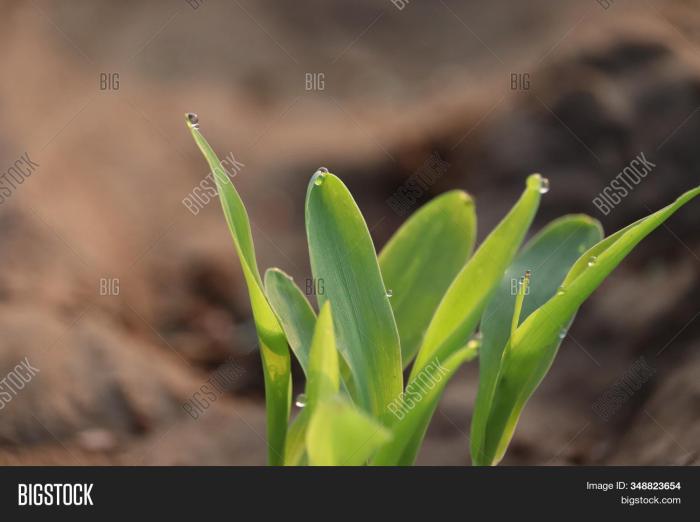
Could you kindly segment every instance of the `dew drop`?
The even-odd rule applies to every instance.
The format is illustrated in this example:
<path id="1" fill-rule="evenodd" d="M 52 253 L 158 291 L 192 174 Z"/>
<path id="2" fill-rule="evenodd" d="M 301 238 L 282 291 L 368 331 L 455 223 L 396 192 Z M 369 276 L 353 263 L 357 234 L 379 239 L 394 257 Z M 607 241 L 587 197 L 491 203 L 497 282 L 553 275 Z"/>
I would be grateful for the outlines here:
<path id="1" fill-rule="evenodd" d="M 567 333 L 565 329 L 562 329 L 559 333 L 559 339 L 564 339 Z"/>
<path id="2" fill-rule="evenodd" d="M 549 178 L 544 178 L 541 178 L 539 190 L 540 194 L 546 194 L 550 189 L 550 183 L 548 179 Z"/>
<path id="3" fill-rule="evenodd" d="M 302 393 L 296 397 L 295 401 L 295 405 L 300 408 L 304 408 L 305 407 L 307 402 L 307 398 L 306 394 Z"/>
<path id="4" fill-rule="evenodd" d="M 591 256 L 588 261 L 587 264 L 588 267 L 591 267 L 595 265 L 597 261 L 597 257 L 595 256 Z"/>
<path id="5" fill-rule="evenodd" d="M 466 346 L 467 348 L 474 349 L 478 349 L 481 347 L 482 343 L 482 336 L 483 338 L 482 332 L 478 331 L 480 332 L 476 332 L 468 342 Z"/>
<path id="6" fill-rule="evenodd" d="M 325 167 L 319 167 L 315 173 L 314 185 L 319 186 L 323 183 L 326 176 L 329 172 L 329 170 Z"/>
<path id="7" fill-rule="evenodd" d="M 386 296 L 387 298 L 391 298 L 393 295 L 393 291 L 391 289 L 387 289 L 386 292 Z"/>
<path id="8" fill-rule="evenodd" d="M 199 129 L 199 119 L 197 114 L 193 113 L 188 113 L 187 112 L 186 117 L 188 121 L 194 128 Z"/>
<path id="9" fill-rule="evenodd" d="M 557 292 L 557 295 L 564 295 L 566 293 L 566 289 L 565 288 L 560 286 Z"/>

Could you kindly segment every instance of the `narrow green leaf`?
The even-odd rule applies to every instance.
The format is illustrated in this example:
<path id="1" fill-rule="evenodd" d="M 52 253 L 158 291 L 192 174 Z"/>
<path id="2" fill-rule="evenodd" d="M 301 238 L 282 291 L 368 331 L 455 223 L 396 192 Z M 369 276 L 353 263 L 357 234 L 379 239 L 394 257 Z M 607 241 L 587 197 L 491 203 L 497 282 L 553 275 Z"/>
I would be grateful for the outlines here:
<path id="1" fill-rule="evenodd" d="M 431 419 L 444 389 L 447 383 L 462 364 L 471 360 L 476 356 L 478 343 L 472 341 L 465 347 L 458 350 L 448 357 L 444 363 L 438 360 L 426 365 L 418 376 L 408 385 L 406 391 L 389 407 L 396 419 L 392 428 L 393 439 L 378 451 L 372 461 L 372 465 L 382 466 L 399 465 L 412 465 L 415 460 Z"/>
<path id="2" fill-rule="evenodd" d="M 265 288 L 268 299 L 283 329 L 292 350 L 300 364 L 305 375 L 308 375 L 308 360 L 310 347 L 316 320 L 316 314 L 306 298 L 292 278 L 281 270 L 276 268 L 266 270 L 265 279 Z M 343 392 L 352 394 L 352 387 L 353 381 L 351 372 L 342 356 L 339 360 L 340 371 L 342 379 L 341 386 Z"/>
<path id="3" fill-rule="evenodd" d="M 298 360 L 305 374 L 308 375 L 308 361 L 312 338 L 316 321 L 316 316 L 306 297 L 294 282 L 292 278 L 278 268 L 271 268 L 265 272 L 265 289 L 269 302 L 277 317 L 283 329 L 290 347 Z"/>
<path id="4" fill-rule="evenodd" d="M 338 394 L 340 386 L 339 364 L 333 325 L 333 318 L 331 310 L 331 302 L 326 301 L 323 305 L 317 321 L 312 340 L 309 362 L 309 371 L 306 386 L 306 395 L 307 399 L 306 408 L 313 412 L 318 402 Z"/>
<path id="5" fill-rule="evenodd" d="M 197 145 L 207 161 L 214 177 L 222 207 L 244 275 L 250 298 L 252 310 L 260 345 L 263 366 L 266 396 L 268 447 L 268 457 L 271 465 L 281 465 L 284 461 L 285 438 L 291 403 L 291 383 L 290 358 L 286 338 L 265 296 L 256 260 L 248 214 L 239 195 L 223 169 L 221 163 L 208 143 L 194 124 L 186 117 L 187 124 Z"/>
<path id="6" fill-rule="evenodd" d="M 384 444 L 392 437 L 389 430 L 341 397 L 336 397 L 319 402 L 313 413 L 306 432 L 306 446 L 310 464 L 316 466 L 357 466 L 366 464 L 369 458 Z"/>
<path id="7" fill-rule="evenodd" d="M 539 205 L 542 180 L 540 174 L 533 174 L 527 178 L 526 188 L 521 197 L 512 209 L 489 235 L 453 281 L 439 305 L 429 325 L 411 373 L 410 381 L 419 373 L 428 362 L 435 359 L 445 360 L 452 352 L 465 344 L 477 325 L 488 300 L 497 284 L 501 281 L 504 272 L 511 263 L 527 231 Z"/>
<path id="8" fill-rule="evenodd" d="M 386 407 L 402 391 L 402 371 L 400 345 L 395 321 L 382 279 L 369 230 L 353 198 L 340 179 L 330 173 L 316 172 L 309 184 L 306 201 L 306 224 L 313 277 L 324 281 L 325 292 L 318 296 L 321 305 L 329 299 L 333 304 L 333 317 L 338 347 L 349 366 L 354 379 L 354 399 L 364 410 L 381 418 L 388 414 Z"/>
<path id="9" fill-rule="evenodd" d="M 308 424 L 310 417 L 309 409 L 303 408 L 292 422 L 288 430 L 287 434 L 284 458 L 284 466 L 300 466 L 304 460 L 306 445 L 305 441 Z"/>
<path id="10" fill-rule="evenodd" d="M 486 462 L 495 463 L 500 461 L 512 436 L 522 409 L 547 372 L 556 354 L 560 341 L 578 308 L 640 241 L 666 220 L 681 207 L 700 193 L 700 186 L 681 196 L 673 203 L 626 228 L 594 246 L 581 256 L 570 271 L 561 288 L 557 293 L 528 317 L 518 328 L 510 341 L 510 348 L 497 383 L 490 415 L 486 429 L 484 450 Z"/>
<path id="11" fill-rule="evenodd" d="M 336 396 L 340 390 L 341 380 L 338 354 L 334 334 L 331 304 L 328 300 L 322 307 L 313 331 L 307 363 L 308 371 L 305 391 L 306 401 L 304 408 L 291 425 L 287 438 L 286 465 L 297 465 L 302 460 L 305 447 L 304 443 L 309 422 L 318 403 Z"/>
<path id="12" fill-rule="evenodd" d="M 479 388 L 471 426 L 471 444 L 472 462 L 477 465 L 485 464 L 482 457 L 486 424 L 503 356 L 512 328 L 512 318 L 516 315 L 522 319 L 526 318 L 555 294 L 567 272 L 580 255 L 602 239 L 602 229 L 597 221 L 582 215 L 562 217 L 550 223 L 525 245 L 522 251 L 506 272 L 498 289 L 486 308 L 481 321 L 482 343 L 479 360 Z M 522 313 L 513 314 L 519 280 L 527 271 L 531 272 L 527 295 L 524 296 Z"/>
<path id="13" fill-rule="evenodd" d="M 393 292 L 390 301 L 395 316 L 401 343 L 403 366 L 407 366 L 415 355 L 429 322 L 446 290 L 472 253 L 476 232 L 476 220 L 473 199 L 464 191 L 450 191 L 435 198 L 415 212 L 396 232 L 382 250 L 379 256 L 380 267 L 385 286 Z"/>

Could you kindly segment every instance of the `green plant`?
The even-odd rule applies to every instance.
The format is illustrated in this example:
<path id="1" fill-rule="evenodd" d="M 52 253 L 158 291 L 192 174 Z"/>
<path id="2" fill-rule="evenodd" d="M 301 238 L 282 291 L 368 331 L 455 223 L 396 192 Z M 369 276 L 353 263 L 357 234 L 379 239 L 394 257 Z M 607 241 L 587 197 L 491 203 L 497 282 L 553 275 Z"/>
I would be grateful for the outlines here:
<path id="1" fill-rule="evenodd" d="M 700 186 L 684 194 L 673 203 L 604 239 L 600 223 L 585 215 L 568 215 L 549 223 L 520 250 L 548 182 L 538 174 L 529 176 L 521 198 L 472 255 L 476 228 L 474 201 L 463 191 L 447 192 L 423 206 L 398 230 L 378 256 L 361 213 L 342 180 L 322 168 L 314 174 L 308 186 L 305 210 L 306 227 L 313 277 L 324 282 L 325 292 L 318 296 L 319 316 L 291 278 L 277 268 L 269 269 L 261 280 L 256 261 L 249 221 L 242 200 L 190 114 L 186 123 L 214 175 L 223 209 L 245 277 L 259 339 L 265 379 L 269 462 L 274 465 L 412 465 L 445 385 L 461 365 L 479 355 L 479 387 L 471 429 L 471 460 L 478 465 L 498 464 L 505 452 L 523 407 L 548 370 L 577 309 L 637 244 L 700 191 Z M 306 376 L 305 395 L 297 401 L 304 407 L 289 425 L 292 389 L 289 348 L 293 352 Z M 414 362 L 405 385 L 402 371 Z"/>

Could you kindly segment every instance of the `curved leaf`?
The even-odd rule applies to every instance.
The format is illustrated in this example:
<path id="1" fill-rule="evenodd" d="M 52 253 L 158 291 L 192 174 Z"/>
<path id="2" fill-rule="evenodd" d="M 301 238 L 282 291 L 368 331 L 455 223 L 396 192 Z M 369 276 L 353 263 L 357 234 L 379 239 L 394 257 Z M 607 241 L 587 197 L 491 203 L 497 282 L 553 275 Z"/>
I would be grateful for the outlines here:
<path id="1" fill-rule="evenodd" d="M 507 447 L 522 409 L 550 367 L 556 353 L 560 339 L 580 306 L 637 244 L 681 207 L 700 193 L 700 186 L 681 196 L 673 203 L 629 226 L 591 248 L 579 258 L 565 279 L 563 285 L 557 293 L 528 317 L 517 329 L 510 340 L 510 348 L 496 387 L 491 414 L 486 428 L 485 461 L 496 463 L 501 459 Z"/>
<path id="2" fill-rule="evenodd" d="M 365 410 L 381 418 L 388 414 L 386 407 L 402 391 L 402 372 L 400 346 L 396 324 L 379 268 L 374 247 L 366 224 L 353 198 L 343 183 L 334 175 L 319 171 L 313 176 L 308 188 L 306 200 L 306 224 L 313 277 L 324 280 L 325 292 L 318 296 L 320 306 L 329 299 L 333 304 L 333 317 L 338 347 L 349 366 L 354 379 L 354 400 Z"/>
<path id="3" fill-rule="evenodd" d="M 395 406 L 391 408 L 397 418 L 392 428 L 393 438 L 378 451 L 372 461 L 372 465 L 382 466 L 401 465 L 413 465 L 433 414 L 444 389 L 447 383 L 462 364 L 473 359 L 477 353 L 477 342 L 470 342 L 468 346 L 458 350 L 448 357 L 444 363 L 438 360 L 431 364 L 426 365 L 417 379 L 411 382 L 402 396 L 397 399 Z"/>
<path id="4" fill-rule="evenodd" d="M 470 442 L 473 464 L 480 465 L 485 463 L 482 457 L 486 426 L 496 384 L 507 343 L 511 334 L 511 326 L 519 281 L 527 271 L 531 271 L 529 290 L 524 298 L 523 309 L 519 317 L 525 318 L 554 295 L 571 267 L 581 254 L 602 239 L 603 233 L 599 223 L 586 215 L 562 217 L 550 223 L 525 245 L 522 251 L 506 272 L 498 289 L 486 308 L 481 321 L 481 330 L 483 337 L 479 360 L 479 387 L 472 421 Z"/>
<path id="5" fill-rule="evenodd" d="M 379 256 L 379 262 L 384 283 L 392 292 L 391 303 L 400 336 L 403 366 L 407 366 L 415 355 L 429 322 L 446 290 L 472 253 L 476 232 L 476 219 L 473 200 L 466 192 L 456 190 L 440 195 L 423 206 L 404 223 L 383 248 Z"/>
<path id="6" fill-rule="evenodd" d="M 269 268 L 265 274 L 265 289 L 269 302 L 277 317 L 283 329 L 290 347 L 298 360 L 305 374 L 309 375 L 307 371 L 310 346 L 316 322 L 316 316 L 306 297 L 294 282 L 292 278 L 278 268 Z"/>
<path id="7" fill-rule="evenodd" d="M 429 361 L 435 359 L 445 360 L 452 352 L 465 344 L 477 325 L 488 300 L 497 284 L 501 281 L 504 272 L 511 263 L 529 227 L 539 205 L 542 179 L 538 173 L 528 177 L 525 190 L 517 203 L 489 235 L 453 281 L 439 305 L 429 325 L 422 345 L 419 351 L 409 380 L 413 379 Z"/>
<path id="8" fill-rule="evenodd" d="M 193 125 L 186 116 L 187 124 L 197 145 L 207 161 L 215 180 L 221 204 L 240 262 L 249 293 L 253 315 L 259 340 L 263 364 L 266 398 L 268 444 L 268 458 L 271 465 L 281 465 L 284 461 L 285 438 L 291 403 L 291 365 L 287 341 L 276 317 L 270 306 L 264 293 L 255 255 L 249 219 L 244 205 L 232 183 L 222 168 L 221 163 L 212 149 L 200 132 L 198 126 Z"/>

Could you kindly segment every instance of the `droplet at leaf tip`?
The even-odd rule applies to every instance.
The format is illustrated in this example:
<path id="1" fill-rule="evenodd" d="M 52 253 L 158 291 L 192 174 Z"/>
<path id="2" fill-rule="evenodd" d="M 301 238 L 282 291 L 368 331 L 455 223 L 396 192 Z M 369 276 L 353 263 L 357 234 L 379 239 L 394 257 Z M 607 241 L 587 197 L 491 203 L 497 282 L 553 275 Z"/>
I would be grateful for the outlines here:
<path id="1" fill-rule="evenodd" d="M 199 119 L 197 114 L 192 112 L 189 112 L 185 113 L 185 120 L 189 128 L 199 129 Z"/>
<path id="2" fill-rule="evenodd" d="M 332 175 L 326 167 L 319 167 L 312 176 L 311 181 L 312 186 L 321 186 L 329 175 Z"/>

